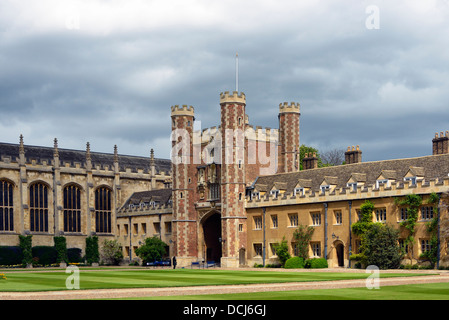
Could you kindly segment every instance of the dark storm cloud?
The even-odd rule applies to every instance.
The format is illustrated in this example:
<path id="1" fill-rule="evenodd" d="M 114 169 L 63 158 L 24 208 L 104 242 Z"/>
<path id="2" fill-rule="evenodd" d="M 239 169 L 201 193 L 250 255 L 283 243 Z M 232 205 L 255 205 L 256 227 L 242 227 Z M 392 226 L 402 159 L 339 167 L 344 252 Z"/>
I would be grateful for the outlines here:
<path id="1" fill-rule="evenodd" d="M 0 132 L 2 141 L 17 142 L 20 133 L 24 134 L 26 143 L 51 146 L 53 137 L 59 137 L 60 147 L 82 149 L 89 140 L 94 151 L 112 152 L 115 143 L 121 153 L 148 155 L 150 148 L 154 148 L 158 157 L 170 157 L 170 105 L 193 105 L 202 128 L 219 125 L 219 93 L 233 90 L 235 85 L 235 52 L 239 52 L 239 88 L 247 96 L 247 110 L 251 124 L 277 128 L 278 104 L 285 101 L 301 102 L 301 142 L 323 150 L 358 145 L 362 147 L 364 160 L 376 160 L 429 154 L 433 132 L 448 129 L 448 76 L 449 56 L 445 38 L 449 29 L 448 4 L 444 1 L 359 2 L 313 1 L 251 2 L 226 3 L 211 1 L 178 1 L 152 2 L 130 1 L 125 6 L 119 2 L 68 1 L 66 6 L 57 1 L 48 0 L 38 3 L 28 2 L 28 6 L 6 2 L 1 5 L 0 24 L 0 108 L 2 112 Z M 364 24 L 368 16 L 365 10 L 370 5 L 379 6 L 380 29 L 368 30 Z"/>

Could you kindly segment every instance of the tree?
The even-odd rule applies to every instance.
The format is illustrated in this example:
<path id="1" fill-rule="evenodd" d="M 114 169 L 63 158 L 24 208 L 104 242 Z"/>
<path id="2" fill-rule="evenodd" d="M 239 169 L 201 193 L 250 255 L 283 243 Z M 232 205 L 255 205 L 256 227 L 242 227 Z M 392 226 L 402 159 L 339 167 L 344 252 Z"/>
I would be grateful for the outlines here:
<path id="1" fill-rule="evenodd" d="M 122 248 L 118 241 L 116 240 L 109 240 L 105 239 L 103 243 L 101 255 L 102 261 L 106 264 L 114 265 L 118 265 L 123 259 L 123 255 Z"/>
<path id="2" fill-rule="evenodd" d="M 306 153 L 315 153 L 318 159 L 318 167 L 323 167 L 323 164 L 319 153 L 317 149 L 305 145 L 301 145 L 300 148 L 300 170 L 303 170 L 303 166 L 302 164 Z"/>
<path id="3" fill-rule="evenodd" d="M 399 231 L 392 226 L 375 223 L 373 223 L 365 234 L 364 241 L 364 253 L 367 265 L 375 265 L 380 269 L 387 269 L 398 268 L 402 258 L 402 254 L 398 244 Z"/>
<path id="4" fill-rule="evenodd" d="M 282 266 L 284 266 L 286 261 L 291 258 L 291 257 L 288 251 L 288 245 L 287 241 L 284 236 L 282 241 L 280 243 L 276 243 L 274 246 L 276 251 L 276 255 L 277 255 L 280 262 Z"/>
<path id="5" fill-rule="evenodd" d="M 138 257 L 141 258 L 143 263 L 156 261 L 162 259 L 163 256 L 166 255 L 166 249 L 167 245 L 161 240 L 157 237 L 151 237 L 145 239 L 145 243 L 141 246 L 136 249 L 135 252 Z"/>
<path id="6" fill-rule="evenodd" d="M 321 159 L 324 167 L 325 166 L 334 166 L 343 164 L 345 160 L 345 150 L 343 149 L 334 148 L 321 153 Z"/>
<path id="7" fill-rule="evenodd" d="M 306 226 L 299 224 L 298 229 L 294 231 L 293 237 L 296 241 L 297 248 L 298 252 L 298 256 L 304 259 L 304 261 L 308 259 L 309 257 L 309 244 L 315 229 L 311 226 Z"/>

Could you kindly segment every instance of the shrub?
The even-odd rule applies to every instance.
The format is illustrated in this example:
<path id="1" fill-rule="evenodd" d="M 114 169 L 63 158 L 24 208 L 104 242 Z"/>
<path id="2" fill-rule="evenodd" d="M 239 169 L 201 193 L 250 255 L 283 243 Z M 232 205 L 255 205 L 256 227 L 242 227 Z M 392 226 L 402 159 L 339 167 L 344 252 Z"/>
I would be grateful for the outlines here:
<path id="1" fill-rule="evenodd" d="M 284 268 L 289 269 L 303 268 L 305 267 L 305 263 L 303 258 L 299 257 L 293 257 L 289 259 L 285 262 Z"/>
<path id="2" fill-rule="evenodd" d="M 97 263 L 99 262 L 99 256 L 98 237 L 96 236 L 86 237 L 86 259 L 88 264 Z"/>
<path id="3" fill-rule="evenodd" d="M 399 231 L 390 225 L 383 225 L 374 223 L 365 235 L 365 247 L 366 265 L 375 265 L 380 269 L 389 269 L 398 268 L 402 258 L 402 254 L 398 242 L 398 237 Z"/>
<path id="4" fill-rule="evenodd" d="M 316 268 L 328 268 L 328 264 L 326 259 L 324 258 L 314 258 L 306 260 L 305 264 L 305 268 L 315 269 Z"/>
<path id="5" fill-rule="evenodd" d="M 122 247 L 121 247 L 120 243 L 116 240 L 109 240 L 105 239 L 103 243 L 102 252 L 101 257 L 102 255 L 102 263 L 109 265 L 119 265 L 119 264 L 123 259 Z"/>
<path id="6" fill-rule="evenodd" d="M 311 226 L 305 226 L 300 224 L 297 230 L 295 230 L 293 236 L 296 241 L 297 248 L 298 252 L 298 256 L 303 258 L 305 261 L 308 257 L 308 254 L 310 241 L 315 229 Z"/>
<path id="7" fill-rule="evenodd" d="M 22 249 L 18 246 L 0 246 L 0 265 L 6 265 L 4 266 L 14 265 L 18 265 L 22 263 L 23 257 Z"/>
<path id="8" fill-rule="evenodd" d="M 57 259 L 56 261 L 57 263 L 64 262 L 68 263 L 67 252 L 66 238 L 62 236 L 55 236 L 54 239 L 54 244 L 57 254 Z"/>
<path id="9" fill-rule="evenodd" d="M 145 239 L 145 244 L 139 247 L 135 251 L 136 255 L 140 257 L 143 263 L 149 262 L 153 262 L 161 259 L 166 253 L 166 244 L 156 236 Z"/>
<path id="10" fill-rule="evenodd" d="M 23 256 L 22 261 L 22 265 L 25 266 L 30 265 L 32 262 L 33 255 L 32 254 L 32 235 L 22 236 L 24 235 L 19 235 L 19 245 L 22 250 Z"/>
<path id="11" fill-rule="evenodd" d="M 68 248 L 67 251 L 67 258 L 69 263 L 79 263 L 83 262 L 81 254 L 82 253 L 82 249 L 78 248 Z"/>
<path id="12" fill-rule="evenodd" d="M 283 239 L 281 243 L 276 243 L 275 246 L 276 254 L 278 257 L 279 261 L 282 266 L 284 266 L 286 261 L 291 257 L 288 251 L 288 245 L 287 241 L 284 236 Z"/>
<path id="13" fill-rule="evenodd" d="M 37 264 L 42 265 L 49 265 L 53 264 L 57 262 L 57 252 L 54 246 L 36 246 L 32 248 L 32 254 L 33 258 L 39 258 L 34 260 Z"/>

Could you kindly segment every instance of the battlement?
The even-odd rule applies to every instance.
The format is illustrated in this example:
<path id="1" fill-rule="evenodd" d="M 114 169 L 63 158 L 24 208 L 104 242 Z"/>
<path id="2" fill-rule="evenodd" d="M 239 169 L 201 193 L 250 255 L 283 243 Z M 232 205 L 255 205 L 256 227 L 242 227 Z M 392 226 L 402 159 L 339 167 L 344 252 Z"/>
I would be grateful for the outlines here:
<path id="1" fill-rule="evenodd" d="M 237 91 L 235 91 L 231 94 L 227 91 L 223 93 L 220 93 L 220 104 L 229 103 L 239 103 L 246 104 L 246 97 L 244 93 L 240 91 L 240 95 Z"/>
<path id="2" fill-rule="evenodd" d="M 183 106 L 176 105 L 175 106 L 171 106 L 171 116 L 194 116 L 194 108 L 193 106 L 181 105 Z"/>
<path id="3" fill-rule="evenodd" d="M 290 205 L 312 203 L 320 203 L 337 201 L 360 200 L 387 197 L 398 197 L 405 196 L 412 193 L 417 194 L 425 194 L 445 192 L 449 191 L 449 177 L 425 180 L 418 180 L 415 185 L 410 182 L 392 182 L 390 186 L 383 185 L 376 187 L 376 185 L 359 185 L 356 190 L 347 187 L 335 188 L 328 190 L 319 191 L 308 190 L 301 194 L 293 194 L 289 192 L 281 192 L 277 197 L 268 192 L 264 195 L 260 195 L 260 199 L 251 199 L 248 195 L 246 198 L 246 209 L 260 207 Z"/>
<path id="4" fill-rule="evenodd" d="M 153 215 L 166 214 L 172 214 L 173 207 L 171 203 L 163 204 L 157 204 L 157 205 L 146 203 L 124 206 L 118 211 L 118 217 L 121 217 L 133 215 L 150 215 L 155 214 Z"/>
<path id="5" fill-rule="evenodd" d="M 284 102 L 279 104 L 279 113 L 300 113 L 300 104 L 298 103 L 292 102 L 289 104 L 288 102 Z"/>

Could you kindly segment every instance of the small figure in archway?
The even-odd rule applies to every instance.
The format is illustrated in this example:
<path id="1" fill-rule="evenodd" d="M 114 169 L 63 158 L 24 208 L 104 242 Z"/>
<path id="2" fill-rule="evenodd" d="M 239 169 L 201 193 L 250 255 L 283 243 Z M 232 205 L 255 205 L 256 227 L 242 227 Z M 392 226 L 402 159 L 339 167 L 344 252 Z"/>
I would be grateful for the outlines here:
<path id="1" fill-rule="evenodd" d="M 174 255 L 173 260 L 173 269 L 175 269 L 177 264 L 176 258 Z"/>

